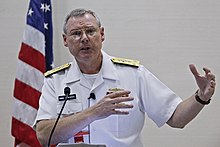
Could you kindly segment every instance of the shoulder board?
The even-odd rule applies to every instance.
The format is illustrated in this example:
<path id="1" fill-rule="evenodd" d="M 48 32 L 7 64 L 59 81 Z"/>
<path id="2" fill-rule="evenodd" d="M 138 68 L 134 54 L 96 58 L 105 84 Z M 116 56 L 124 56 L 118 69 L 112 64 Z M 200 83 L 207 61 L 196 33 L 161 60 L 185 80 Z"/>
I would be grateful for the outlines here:
<path id="1" fill-rule="evenodd" d="M 67 63 L 67 64 L 62 65 L 51 70 L 50 70 L 45 73 L 44 74 L 45 77 L 48 77 L 56 73 L 65 69 L 69 68 L 71 64 Z"/>
<path id="2" fill-rule="evenodd" d="M 120 64 L 134 67 L 139 67 L 140 63 L 140 61 L 136 60 L 127 59 L 123 58 L 112 58 L 111 61 L 116 64 Z"/>

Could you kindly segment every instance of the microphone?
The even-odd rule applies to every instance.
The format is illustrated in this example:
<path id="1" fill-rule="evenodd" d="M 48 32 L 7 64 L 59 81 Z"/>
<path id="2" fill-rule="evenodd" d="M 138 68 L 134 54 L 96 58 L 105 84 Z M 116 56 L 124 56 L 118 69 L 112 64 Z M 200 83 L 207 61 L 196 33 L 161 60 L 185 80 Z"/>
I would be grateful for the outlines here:
<path id="1" fill-rule="evenodd" d="M 57 124 L 61 115 L 65 105 L 69 96 L 70 92 L 70 88 L 68 87 L 66 87 L 64 88 L 65 100 L 61 109 L 55 123 L 51 131 L 48 143 L 48 147 L 50 147 L 50 144 L 52 136 L 55 130 Z"/>
<path id="2" fill-rule="evenodd" d="M 66 97 L 66 99 L 67 99 L 70 93 L 70 88 L 69 87 L 65 87 L 64 89 L 64 93 Z"/>
<path id="3" fill-rule="evenodd" d="M 94 93 L 90 93 L 90 95 L 88 99 L 91 99 L 96 100 L 96 97 Z"/>

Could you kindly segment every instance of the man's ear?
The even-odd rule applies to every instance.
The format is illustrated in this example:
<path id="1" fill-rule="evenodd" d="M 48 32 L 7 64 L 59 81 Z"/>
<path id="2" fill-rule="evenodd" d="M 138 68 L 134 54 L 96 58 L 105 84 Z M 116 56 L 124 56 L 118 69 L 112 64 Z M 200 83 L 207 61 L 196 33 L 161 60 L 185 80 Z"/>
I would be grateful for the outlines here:
<path id="1" fill-rule="evenodd" d="M 68 46 L 67 43 L 67 38 L 65 34 L 62 34 L 64 46 L 67 47 Z"/>
<path id="2" fill-rule="evenodd" d="M 104 41 L 105 39 L 104 27 L 101 27 L 100 30 L 101 36 L 101 40 Z"/>

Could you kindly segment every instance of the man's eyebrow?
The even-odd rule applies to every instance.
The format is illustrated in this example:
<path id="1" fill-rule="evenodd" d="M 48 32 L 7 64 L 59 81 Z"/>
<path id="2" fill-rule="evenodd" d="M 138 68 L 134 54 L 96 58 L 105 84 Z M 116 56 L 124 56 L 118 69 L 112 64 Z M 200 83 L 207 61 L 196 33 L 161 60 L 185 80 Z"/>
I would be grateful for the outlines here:
<path id="1" fill-rule="evenodd" d="M 91 26 L 85 26 L 87 27 L 80 28 L 76 29 L 78 28 L 74 29 L 73 29 L 70 31 L 75 30 L 81 30 L 86 29 L 95 28 L 97 27 Z"/>

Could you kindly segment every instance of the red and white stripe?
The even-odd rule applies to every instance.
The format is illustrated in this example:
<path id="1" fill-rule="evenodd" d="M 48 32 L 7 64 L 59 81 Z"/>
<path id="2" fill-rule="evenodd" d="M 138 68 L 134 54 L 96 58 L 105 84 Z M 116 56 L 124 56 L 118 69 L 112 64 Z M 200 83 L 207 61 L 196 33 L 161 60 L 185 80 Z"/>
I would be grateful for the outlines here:
<path id="1" fill-rule="evenodd" d="M 14 103 L 12 121 L 12 135 L 16 138 L 15 145 L 17 147 L 25 147 L 29 146 L 40 147 L 40 145 L 36 138 L 36 134 L 32 127 L 37 113 L 39 98 L 41 93 L 41 89 L 43 85 L 43 81 L 44 77 L 43 73 L 45 72 L 45 50 L 44 52 L 45 45 L 45 41 L 44 34 L 36 29 L 28 25 L 26 25 L 22 42 L 18 58 L 17 68 L 17 72 L 14 85 Z"/>

